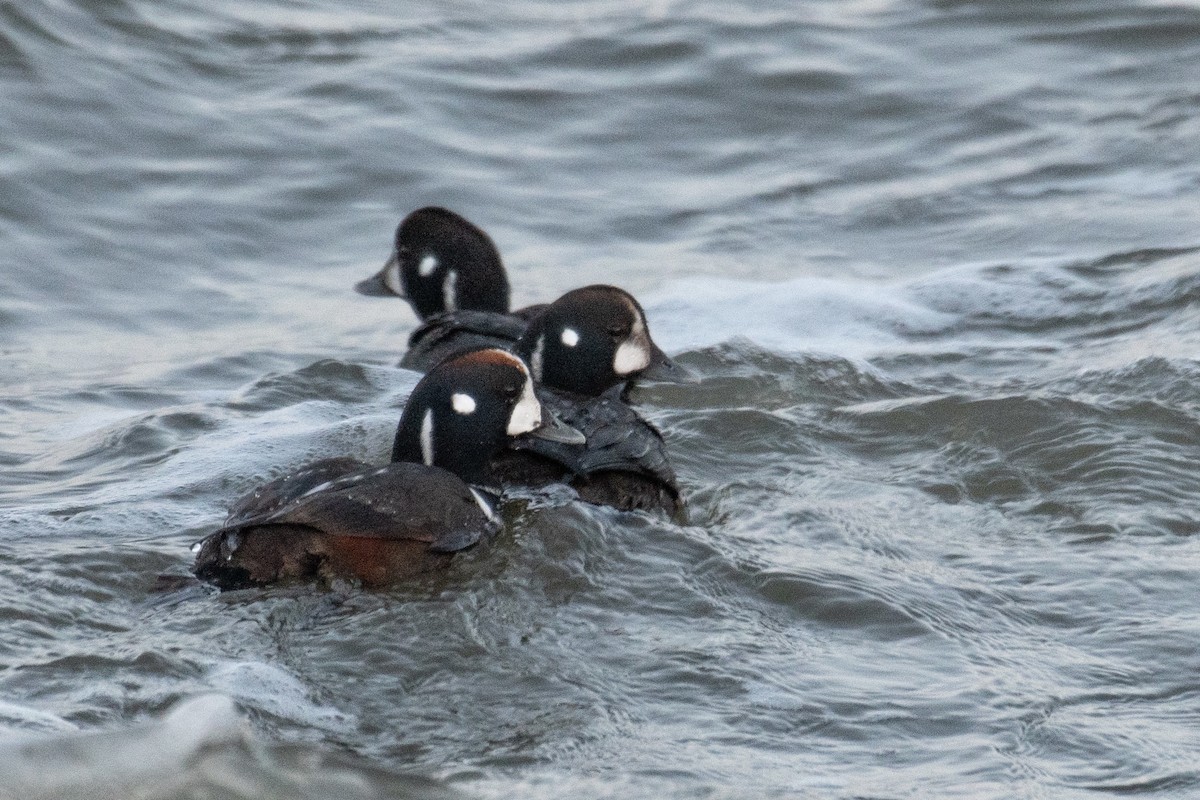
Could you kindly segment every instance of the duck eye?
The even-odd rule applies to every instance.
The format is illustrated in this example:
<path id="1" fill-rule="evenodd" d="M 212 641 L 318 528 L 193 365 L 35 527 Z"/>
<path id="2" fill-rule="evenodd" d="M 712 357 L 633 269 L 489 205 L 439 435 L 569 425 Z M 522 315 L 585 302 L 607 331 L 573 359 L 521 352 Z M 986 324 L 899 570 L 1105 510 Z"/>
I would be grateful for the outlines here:
<path id="1" fill-rule="evenodd" d="M 629 334 L 631 327 L 627 325 L 614 325 L 607 328 L 607 333 L 615 339 L 620 339 L 625 337 Z"/>
<path id="2" fill-rule="evenodd" d="M 501 393 L 504 398 L 509 399 L 517 397 L 522 388 L 521 385 L 513 384 L 502 386 Z"/>

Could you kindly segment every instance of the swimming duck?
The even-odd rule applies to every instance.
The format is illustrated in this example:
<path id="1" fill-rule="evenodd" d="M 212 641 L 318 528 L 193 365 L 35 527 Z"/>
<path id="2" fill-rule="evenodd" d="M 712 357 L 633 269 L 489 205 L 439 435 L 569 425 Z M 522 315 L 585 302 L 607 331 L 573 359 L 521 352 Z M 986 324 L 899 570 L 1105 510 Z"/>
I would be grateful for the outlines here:
<path id="1" fill-rule="evenodd" d="M 364 294 L 405 296 L 425 323 L 412 334 L 402 366 L 422 371 L 450 356 L 479 348 L 501 347 L 522 353 L 534 369 L 542 401 L 588 435 L 588 445 L 553 446 L 541 439 L 514 445 L 495 461 L 494 470 L 510 485 L 538 486 L 568 481 L 585 501 L 624 509 L 658 509 L 676 517 L 683 506 L 660 432 L 623 403 L 621 393 L 630 378 L 643 377 L 664 380 L 687 380 L 691 375 L 671 362 L 650 339 L 644 311 L 633 296 L 615 287 L 596 285 L 569 292 L 553 304 L 533 306 L 508 314 L 508 288 L 500 255 L 487 234 L 461 216 L 442 208 L 428 207 L 413 212 L 398 226 L 394 256 L 379 274 L 355 287 Z"/>
<path id="2" fill-rule="evenodd" d="M 662 513 L 671 518 L 683 520 L 684 503 L 662 434 L 624 402 L 618 386 L 598 397 L 582 397 L 544 388 L 537 390 L 543 406 L 586 437 L 586 444 L 568 443 L 517 437 L 491 459 L 491 470 L 506 485 L 540 488 L 555 483 L 564 483 L 572 487 L 582 501 L 624 511 L 641 510 Z"/>
<path id="3" fill-rule="evenodd" d="M 391 257 L 377 274 L 355 285 L 356 292 L 370 296 L 397 296 L 408 301 L 419 318 L 424 320 L 441 313 L 459 311 L 482 311 L 505 315 L 509 313 L 510 291 L 506 273 L 498 250 L 488 234 L 457 213 L 441 207 L 429 206 L 412 211 L 397 225 Z M 527 315 L 529 310 L 520 310 L 517 315 Z"/>
<path id="4" fill-rule="evenodd" d="M 500 528 L 493 504 L 500 484 L 489 461 L 509 440 L 552 440 L 562 444 L 583 442 L 583 435 L 553 418 L 535 395 L 532 378 L 524 363 L 509 352 L 491 349 L 471 352 L 438 365 L 417 384 L 405 407 L 394 439 L 393 462 L 380 468 L 349 458 L 326 459 L 270 482 L 235 502 L 223 526 L 198 543 L 194 573 L 224 589 L 262 586 L 286 580 L 357 579 L 367 586 L 380 586 L 445 563 L 452 553 L 472 545 Z"/>
<path id="5" fill-rule="evenodd" d="M 413 333 L 402 366 L 421 370 L 468 347 L 505 346 L 526 360 L 538 384 L 541 401 L 588 438 L 585 445 L 569 445 L 536 441 L 510 443 L 494 461 L 493 469 L 506 484 L 538 487 L 557 482 L 569 483 L 584 501 L 625 510 L 657 510 L 676 518 L 682 510 L 682 500 L 661 433 L 622 401 L 629 380 L 640 378 L 687 380 L 691 375 L 673 363 L 651 339 L 644 311 L 631 294 L 613 286 L 594 285 L 567 292 L 526 323 L 509 315 L 481 312 L 459 312 L 433 317 Z"/>
<path id="6" fill-rule="evenodd" d="M 569 291 L 527 320 L 510 315 L 475 311 L 445 313 L 431 318 L 410 334 L 409 347 L 400 365 L 420 372 L 453 355 L 483 346 L 499 347 L 516 352 L 526 360 L 539 384 L 581 395 L 596 396 L 615 385 L 637 378 L 676 380 L 686 375 L 651 339 L 644 311 L 632 294 L 611 285 L 593 285 Z"/>

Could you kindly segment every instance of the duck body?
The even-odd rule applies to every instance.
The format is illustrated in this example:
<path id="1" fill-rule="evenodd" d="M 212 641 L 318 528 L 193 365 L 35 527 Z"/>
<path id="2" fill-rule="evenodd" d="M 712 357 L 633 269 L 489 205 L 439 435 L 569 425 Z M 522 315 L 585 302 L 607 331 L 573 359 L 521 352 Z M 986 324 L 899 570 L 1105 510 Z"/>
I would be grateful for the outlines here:
<path id="1" fill-rule="evenodd" d="M 339 578 L 359 581 L 365 586 L 376 587 L 441 565 L 453 552 L 469 547 L 500 528 L 485 496 L 448 471 L 427 465 L 401 462 L 376 467 L 346 459 L 315 463 L 301 471 L 314 479 L 284 476 L 242 499 L 224 525 L 204 539 L 197 554 L 196 576 L 230 590 L 294 580 L 329 582 Z M 251 510 L 264 496 L 272 499 L 258 510 Z"/>
<path id="2" fill-rule="evenodd" d="M 566 424 L 580 431 L 587 439 L 586 444 L 571 444 L 518 436 L 491 460 L 492 471 L 503 484 L 538 488 L 554 483 L 564 483 L 572 487 L 583 501 L 624 511 L 640 510 L 662 513 L 672 518 L 681 518 L 684 513 L 683 499 L 661 433 L 620 398 L 620 386 L 596 398 L 583 397 L 542 387 L 537 393 L 543 404 Z"/>
<path id="3" fill-rule="evenodd" d="M 503 351 L 483 350 L 444 362 L 424 377 L 411 394 L 397 430 L 392 463 L 377 467 L 349 458 L 325 459 L 273 480 L 236 501 L 223 525 L 198 543 L 193 570 L 197 576 L 226 590 L 293 581 L 355 580 L 376 588 L 447 563 L 450 554 L 473 545 L 498 530 L 490 460 L 508 440 L 521 436 L 542 436 L 581 444 L 583 434 L 559 423 L 537 400 L 528 370 L 518 357 Z"/>
<path id="4" fill-rule="evenodd" d="M 478 349 L 497 348 L 512 351 L 529 324 L 524 317 L 507 313 L 468 310 L 453 312 L 446 312 L 432 316 L 410 334 L 407 349 L 399 366 L 421 372 L 427 371 L 448 358 Z"/>

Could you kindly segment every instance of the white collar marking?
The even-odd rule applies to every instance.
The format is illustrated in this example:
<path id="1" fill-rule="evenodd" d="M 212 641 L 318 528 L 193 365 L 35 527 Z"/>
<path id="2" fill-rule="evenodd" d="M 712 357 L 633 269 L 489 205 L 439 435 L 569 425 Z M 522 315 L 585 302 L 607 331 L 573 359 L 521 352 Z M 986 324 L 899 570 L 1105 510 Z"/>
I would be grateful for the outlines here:
<path id="1" fill-rule="evenodd" d="M 420 445 L 423 463 L 428 466 L 433 466 L 433 413 L 432 409 L 427 409 L 422 419 L 420 431 Z"/>
<path id="2" fill-rule="evenodd" d="M 457 274 L 453 269 L 446 273 L 443 284 L 443 296 L 444 310 L 448 312 L 456 311 L 457 307 L 456 286 Z"/>
<path id="3" fill-rule="evenodd" d="M 530 366 L 534 377 L 539 383 L 543 381 L 543 364 L 544 356 L 545 336 L 543 333 L 538 339 L 530 358 Z"/>

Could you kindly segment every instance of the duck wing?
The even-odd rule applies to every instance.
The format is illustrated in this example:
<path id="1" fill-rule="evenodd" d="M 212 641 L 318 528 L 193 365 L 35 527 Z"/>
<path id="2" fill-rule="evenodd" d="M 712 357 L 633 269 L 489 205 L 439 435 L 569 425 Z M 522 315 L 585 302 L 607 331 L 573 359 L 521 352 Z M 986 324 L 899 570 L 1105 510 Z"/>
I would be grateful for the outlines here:
<path id="1" fill-rule="evenodd" d="M 585 444 L 566 444 L 529 436 L 518 437 L 511 442 L 510 449 L 520 452 L 532 453 L 560 464 L 574 475 L 586 476 L 601 472 L 628 472 L 640 474 L 662 483 L 678 494 L 676 476 L 667 454 L 665 442 L 660 432 L 628 405 L 620 400 L 619 391 L 610 391 L 598 397 L 583 397 L 543 388 L 537 394 L 543 405 L 565 423 L 582 432 L 586 438 Z"/>
<path id="2" fill-rule="evenodd" d="M 349 474 L 369 469 L 371 465 L 353 458 L 341 457 L 313 462 L 258 487 L 234 502 L 222 527 L 231 527 L 268 516 L 313 490 Z"/>
<path id="3" fill-rule="evenodd" d="M 453 474 L 435 467 L 401 462 L 379 467 L 367 467 L 314 485 L 291 501 L 257 515 L 244 516 L 214 532 L 214 536 L 252 527 L 281 526 L 300 526 L 333 536 L 384 539 L 406 539 L 429 543 L 431 549 L 442 553 L 466 548 L 498 529 L 499 524 L 485 500 Z"/>

